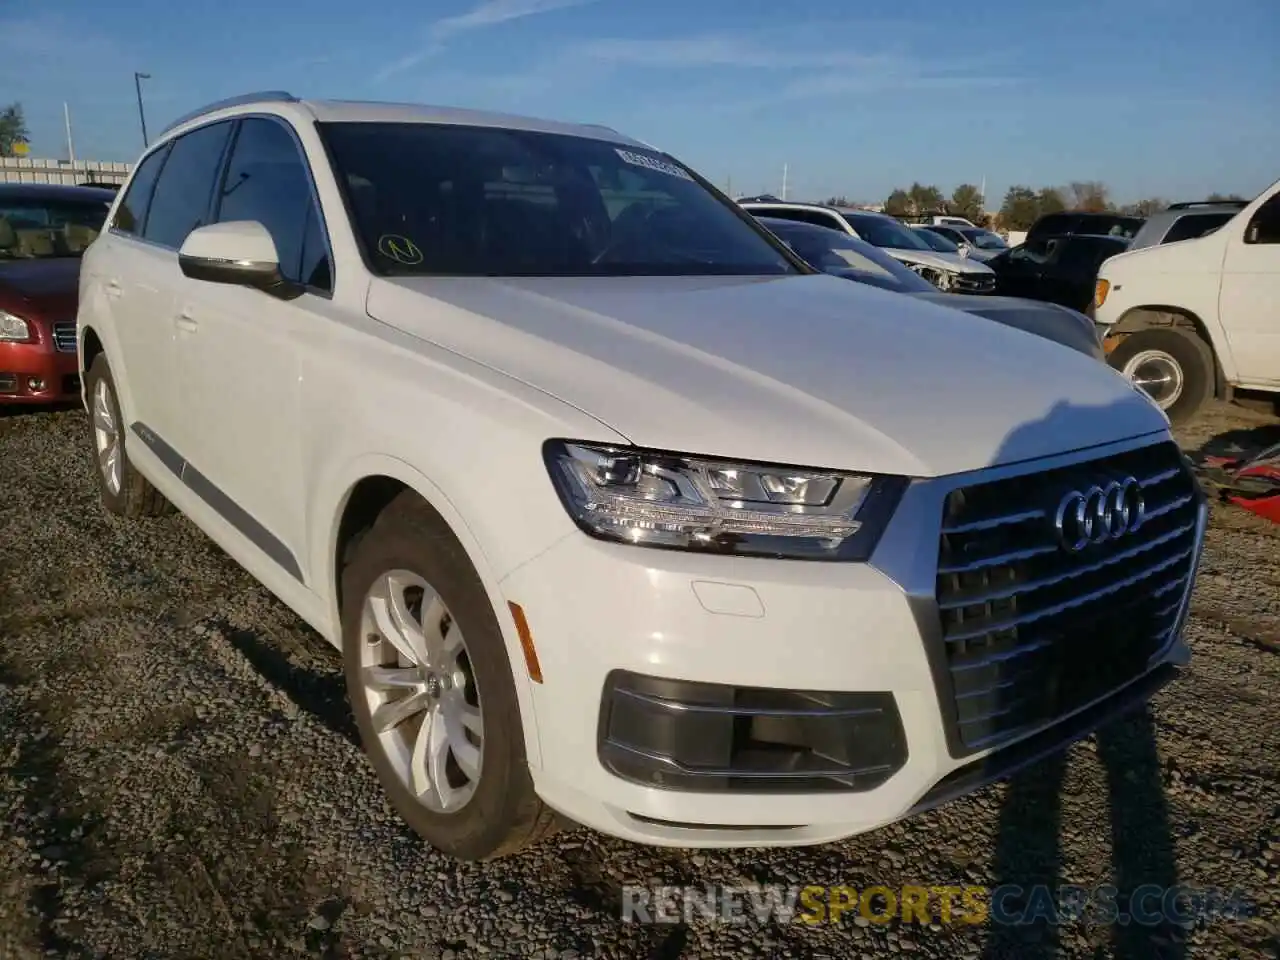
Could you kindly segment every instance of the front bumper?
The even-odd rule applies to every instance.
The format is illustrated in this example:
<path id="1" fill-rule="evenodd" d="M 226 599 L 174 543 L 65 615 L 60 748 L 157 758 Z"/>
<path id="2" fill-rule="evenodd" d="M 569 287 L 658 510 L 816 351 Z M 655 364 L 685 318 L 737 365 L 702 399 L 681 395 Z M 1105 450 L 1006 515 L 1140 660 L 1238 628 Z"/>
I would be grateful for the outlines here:
<path id="1" fill-rule="evenodd" d="M 958 750 L 940 704 L 937 656 L 941 630 L 936 597 L 939 518 L 948 492 L 975 479 L 963 476 L 911 485 L 869 565 L 715 557 L 599 542 L 574 533 L 506 578 L 501 588 L 525 610 L 545 682 L 533 685 L 534 722 L 543 764 L 531 772 L 540 797 L 563 814 L 594 829 L 637 842 L 686 847 L 808 844 L 832 841 L 875 828 L 963 794 L 1086 736 L 1111 715 L 1147 700 L 1188 658 L 1179 623 L 1171 641 L 1139 676 L 1050 724 L 1027 730 L 993 750 Z M 882 776 L 852 776 L 847 790 L 742 782 L 727 790 L 724 778 L 689 779 L 686 767 L 620 764 L 609 719 L 619 699 L 610 692 L 620 675 L 779 691 L 826 691 L 844 697 L 890 698 L 894 712 L 877 731 L 899 730 L 903 749 L 834 751 L 839 760 L 880 764 Z M 685 760 L 697 761 L 706 744 L 654 729 L 649 736 L 633 711 L 631 745 L 685 744 Z M 1036 464 L 1039 470 L 1084 459 L 1078 454 Z M 652 711 L 646 719 L 657 726 L 671 721 Z M 652 777 L 654 768 L 676 773 L 674 777 Z M 1002 475 L 998 470 L 982 472 L 982 481 Z M 1025 464 L 1005 472 L 1032 472 Z"/>
<path id="2" fill-rule="evenodd" d="M 0 343 L 0 404 L 48 404 L 78 399 L 80 388 L 77 353 L 60 351 L 53 343 L 42 341 L 26 343 Z"/>

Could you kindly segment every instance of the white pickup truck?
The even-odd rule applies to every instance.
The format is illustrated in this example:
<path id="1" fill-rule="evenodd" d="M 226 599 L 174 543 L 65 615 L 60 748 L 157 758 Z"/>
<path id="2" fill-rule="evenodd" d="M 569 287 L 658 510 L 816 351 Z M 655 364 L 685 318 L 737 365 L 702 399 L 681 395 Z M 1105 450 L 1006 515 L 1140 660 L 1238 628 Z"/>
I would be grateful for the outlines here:
<path id="1" fill-rule="evenodd" d="M 1260 394 L 1273 402 L 1280 401 L 1280 184 L 1278 180 L 1233 218 L 1206 236 L 1126 252 L 1103 262 L 1097 279 L 1094 303 L 1095 320 L 1102 328 L 1110 363 L 1144 388 L 1174 422 L 1187 419 L 1212 396 L 1230 399 L 1236 394 Z"/>

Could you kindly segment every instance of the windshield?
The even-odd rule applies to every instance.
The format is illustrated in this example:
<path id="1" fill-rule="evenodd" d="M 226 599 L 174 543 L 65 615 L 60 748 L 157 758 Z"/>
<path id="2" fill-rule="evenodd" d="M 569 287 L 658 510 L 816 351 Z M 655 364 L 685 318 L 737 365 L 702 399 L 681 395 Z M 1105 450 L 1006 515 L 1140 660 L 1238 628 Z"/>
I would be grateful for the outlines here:
<path id="1" fill-rule="evenodd" d="M 919 238 L 916 231 L 889 217 L 851 213 L 843 213 L 844 218 L 850 223 L 861 238 L 878 247 L 920 250 L 929 250 L 933 249 L 923 240 Z"/>
<path id="2" fill-rule="evenodd" d="M 984 250 L 1002 250 L 1008 248 L 1006 243 L 997 233 L 975 228 L 973 229 L 961 229 L 962 235 L 975 246 Z"/>
<path id="3" fill-rule="evenodd" d="M 796 273 L 796 268 L 744 215 L 699 184 L 685 168 L 659 153 L 590 138 L 501 128 L 414 123 L 334 123 L 321 125 L 340 181 L 345 186 L 355 225 L 375 269 L 385 274 L 476 276 L 599 276 L 776 275 Z"/>
<path id="4" fill-rule="evenodd" d="M 100 232 L 109 208 L 109 202 L 60 199 L 22 198 L 0 196 L 0 259 L 42 259 L 62 257 L 79 257 Z"/>
<path id="5" fill-rule="evenodd" d="M 959 247 L 947 237 L 931 230 L 922 229 L 913 231 L 933 250 L 946 253 L 958 253 Z"/>
<path id="6" fill-rule="evenodd" d="M 836 230 L 785 220 L 767 218 L 760 221 L 808 263 L 820 270 L 896 292 L 935 292 L 936 288 L 917 274 L 870 244 Z"/>

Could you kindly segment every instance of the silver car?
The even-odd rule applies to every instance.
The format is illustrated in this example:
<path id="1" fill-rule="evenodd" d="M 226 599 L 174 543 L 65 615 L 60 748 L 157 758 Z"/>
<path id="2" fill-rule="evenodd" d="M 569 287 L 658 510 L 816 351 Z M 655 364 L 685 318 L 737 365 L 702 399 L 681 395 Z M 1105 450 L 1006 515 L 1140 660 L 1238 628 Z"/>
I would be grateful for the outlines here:
<path id="1" fill-rule="evenodd" d="M 981 262 L 985 262 L 1005 252 L 1010 248 L 1002 237 L 994 232 L 977 227 L 967 227 L 944 223 L 923 225 L 915 228 L 921 231 L 943 237 L 957 246 L 966 256 Z"/>
<path id="2" fill-rule="evenodd" d="M 1248 201 L 1204 201 L 1177 203 L 1173 204 L 1163 211 L 1150 214 L 1130 243 L 1129 250 L 1150 246 L 1197 238 L 1215 230 L 1231 219 L 1242 209 L 1248 205 Z"/>
<path id="3" fill-rule="evenodd" d="M 1092 321 L 1082 313 L 1062 305 L 1025 299 L 987 295 L 969 295 L 941 292 L 913 271 L 871 244 L 838 230 L 776 218 L 758 217 L 758 221 L 811 265 L 821 271 L 957 309 L 1043 337 L 1102 361 L 1105 357 L 1100 338 Z"/>

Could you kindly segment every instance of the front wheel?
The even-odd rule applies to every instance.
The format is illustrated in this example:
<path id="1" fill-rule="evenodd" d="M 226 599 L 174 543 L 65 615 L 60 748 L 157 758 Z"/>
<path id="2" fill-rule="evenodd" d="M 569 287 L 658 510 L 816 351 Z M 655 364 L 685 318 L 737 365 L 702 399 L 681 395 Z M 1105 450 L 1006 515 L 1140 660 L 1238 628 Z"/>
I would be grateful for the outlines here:
<path id="1" fill-rule="evenodd" d="M 112 513 L 131 518 L 161 515 L 169 510 L 169 503 L 157 489 L 134 467 L 125 450 L 125 427 L 113 378 L 104 353 L 98 353 L 86 374 L 85 386 L 90 418 L 90 431 L 94 457 L 96 478 L 103 504 Z"/>
<path id="2" fill-rule="evenodd" d="M 1213 357 L 1208 345 L 1194 333 L 1177 328 L 1144 329 L 1128 336 L 1113 350 L 1108 359 L 1110 365 L 1119 370 L 1151 397 L 1174 423 L 1188 421 L 1213 395 L 1214 371 Z"/>
<path id="3" fill-rule="evenodd" d="M 521 718 L 505 642 L 485 589 L 463 549 L 441 518 L 416 496 L 407 492 L 394 501 L 355 546 L 342 578 L 343 643 L 348 693 L 364 748 L 388 796 L 403 819 L 431 845 L 462 860 L 486 859 L 515 852 L 554 830 L 555 817 L 536 796 L 527 767 Z"/>

